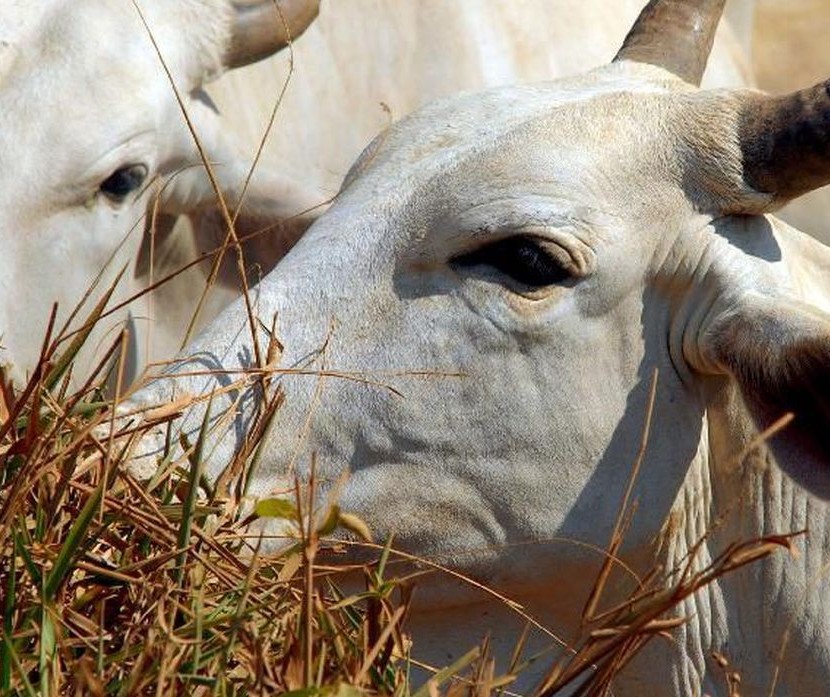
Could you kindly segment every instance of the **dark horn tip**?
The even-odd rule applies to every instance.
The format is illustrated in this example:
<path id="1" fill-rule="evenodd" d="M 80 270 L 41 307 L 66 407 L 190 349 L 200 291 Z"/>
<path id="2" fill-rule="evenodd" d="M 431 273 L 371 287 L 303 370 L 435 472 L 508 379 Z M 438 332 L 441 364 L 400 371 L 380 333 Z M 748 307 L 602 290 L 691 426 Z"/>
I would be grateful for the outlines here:
<path id="1" fill-rule="evenodd" d="M 771 96 L 759 95 L 748 101 L 742 112 L 739 128 L 739 139 L 742 151 L 744 178 L 747 184 L 757 191 L 770 194 L 783 203 L 830 183 L 830 81 L 784 96 Z"/>

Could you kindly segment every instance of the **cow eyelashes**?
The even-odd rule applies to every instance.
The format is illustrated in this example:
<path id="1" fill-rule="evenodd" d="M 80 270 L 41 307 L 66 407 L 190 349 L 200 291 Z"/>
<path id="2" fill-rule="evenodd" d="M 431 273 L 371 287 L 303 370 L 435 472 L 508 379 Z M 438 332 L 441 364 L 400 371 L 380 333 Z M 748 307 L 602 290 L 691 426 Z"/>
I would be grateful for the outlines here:
<path id="1" fill-rule="evenodd" d="M 571 276 L 570 271 L 547 251 L 538 239 L 524 234 L 505 238 L 453 258 L 450 263 L 456 266 L 465 267 L 488 266 L 518 283 L 528 287 L 542 287 L 562 282 Z"/>
<path id="2" fill-rule="evenodd" d="M 148 170 L 146 166 L 142 164 L 132 164 L 118 169 L 103 181 L 99 188 L 102 193 L 115 203 L 120 203 L 126 199 L 128 195 L 140 188 L 144 182 L 148 174 Z"/>

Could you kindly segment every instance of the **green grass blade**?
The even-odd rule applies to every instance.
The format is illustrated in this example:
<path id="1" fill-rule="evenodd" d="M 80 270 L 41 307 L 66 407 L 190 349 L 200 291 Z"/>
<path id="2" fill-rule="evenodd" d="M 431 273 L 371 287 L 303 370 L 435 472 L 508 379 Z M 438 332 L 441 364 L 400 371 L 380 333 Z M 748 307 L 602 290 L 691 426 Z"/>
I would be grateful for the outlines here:
<path id="1" fill-rule="evenodd" d="M 3 617 L 3 628 L 4 636 L 12 636 L 14 628 L 15 596 L 16 588 L 16 579 L 15 556 L 7 560 L 8 566 L 8 576 L 6 581 Z M 12 656 L 9 648 L 4 641 L 0 649 L 0 692 L 7 693 L 11 685 Z"/>
<path id="2" fill-rule="evenodd" d="M 14 532 L 16 553 L 22 559 L 27 570 L 35 586 L 41 587 L 42 577 L 41 571 L 34 561 L 29 552 L 27 545 L 30 541 L 25 539 L 27 536 L 19 529 Z M 25 522 L 22 522 L 22 530 L 25 530 Z"/>
<path id="3" fill-rule="evenodd" d="M 226 674 L 230 658 L 236 642 L 242 619 L 249 609 L 248 601 L 253 579 L 257 570 L 258 562 L 259 547 L 257 546 L 251 559 L 238 601 L 231 622 L 230 630 L 219 658 L 219 672 L 220 680 L 211 692 L 212 695 L 223 694 L 226 690 Z"/>
<path id="4" fill-rule="evenodd" d="M 267 498 L 258 500 L 255 505 L 254 510 L 255 515 L 260 518 L 278 518 L 293 521 L 298 521 L 298 514 L 296 506 L 291 500 L 283 498 Z"/>
<path id="5" fill-rule="evenodd" d="M 379 561 L 377 565 L 376 577 L 380 583 L 385 575 L 388 562 L 391 553 L 394 535 L 390 535 L 384 547 Z"/>
<path id="6" fill-rule="evenodd" d="M 49 605 L 44 603 L 41 609 L 40 646 L 39 663 L 40 693 L 41 697 L 49 697 L 52 693 L 52 685 L 54 662 L 57 651 L 57 632 L 49 610 Z"/>
<path id="7" fill-rule="evenodd" d="M 213 399 L 213 392 L 208 401 L 196 443 L 188 458 L 191 466 L 187 492 L 182 511 L 182 518 L 179 528 L 177 540 L 178 547 L 181 551 L 176 561 L 177 571 L 177 585 L 182 586 L 186 564 L 186 549 L 189 544 L 194 510 L 197 500 L 199 483 L 203 466 L 204 447 L 209 427 L 211 410 Z"/>
<path id="8" fill-rule="evenodd" d="M 480 647 L 475 647 L 448 667 L 438 671 L 435 675 L 416 692 L 411 697 L 429 697 L 430 693 L 430 682 L 437 688 L 441 686 L 444 682 L 454 675 L 459 673 L 470 665 L 480 657 L 481 650 Z"/>
<path id="9" fill-rule="evenodd" d="M 200 585 L 196 596 L 195 619 L 195 644 L 193 654 L 193 661 L 194 671 L 198 673 L 202 658 L 201 654 L 204 640 L 204 629 L 203 625 L 204 615 L 203 599 L 204 591 L 204 585 Z"/>
<path id="10" fill-rule="evenodd" d="M 39 542 L 43 542 L 46 534 L 46 520 L 47 518 L 46 511 L 43 505 L 38 505 L 35 514 L 35 539 Z"/>
<path id="11" fill-rule="evenodd" d="M 44 585 L 44 602 L 52 602 L 59 587 L 72 571 L 72 564 L 78 553 L 83 547 L 88 530 L 96 513 L 99 509 L 104 494 L 114 473 L 105 471 L 103 479 L 95 490 L 86 501 L 80 513 L 73 523 L 69 531 Z M 123 460 L 124 455 L 130 446 L 128 443 L 112 460 L 116 463 L 113 467 L 113 472 Z"/>
<path id="12" fill-rule="evenodd" d="M 4 629 L 0 629 L 0 636 L 6 651 L 9 655 L 12 663 L 20 678 L 24 688 L 25 692 L 28 697 L 38 697 L 38 695 L 28 678 L 14 648 L 12 641 Z"/>
<path id="13" fill-rule="evenodd" d="M 106 401 L 91 401 L 87 402 L 81 402 L 73 405 L 70 411 L 71 414 L 77 416 L 92 416 L 109 407 L 111 403 Z"/>
<path id="14" fill-rule="evenodd" d="M 44 586 L 44 601 L 49 602 L 53 601 L 58 588 L 71 571 L 73 562 L 78 552 L 82 548 L 87 531 L 95 515 L 99 508 L 102 496 L 107 485 L 107 477 L 106 476 L 86 502 L 77 518 L 72 525 L 51 570 Z"/>

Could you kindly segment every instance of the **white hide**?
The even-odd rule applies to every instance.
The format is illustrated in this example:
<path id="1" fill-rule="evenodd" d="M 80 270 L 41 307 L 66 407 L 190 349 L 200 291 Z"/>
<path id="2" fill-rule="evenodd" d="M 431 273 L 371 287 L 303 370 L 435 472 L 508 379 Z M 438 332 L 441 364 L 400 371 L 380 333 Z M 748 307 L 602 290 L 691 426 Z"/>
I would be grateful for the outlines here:
<path id="1" fill-rule="evenodd" d="M 248 493 L 255 498 L 276 494 L 294 473 L 307 478 L 313 453 L 323 494 L 348 471 L 339 502 L 368 521 L 379 540 L 461 571 L 522 603 L 541 624 L 568 641 L 579 632 L 579 614 L 607 545 L 640 443 L 653 371 L 660 375 L 649 444 L 633 494 L 637 507 L 621 558 L 641 575 L 660 562 L 672 570 L 707 532 L 696 562 L 701 567 L 736 540 L 808 528 L 796 560 L 782 555 L 715 582 L 676 611 L 692 619 L 671 641 L 656 639 L 617 681 L 614 695 L 727 695 L 727 687 L 712 652 L 721 653 L 741 675 L 744 694 L 820 695 L 830 680 L 830 627 L 826 605 L 827 509 L 830 482 L 813 412 L 774 444 L 738 458 L 758 430 L 789 408 L 809 406 L 812 384 L 825 385 L 830 339 L 830 250 L 770 216 L 732 216 L 733 211 L 766 211 L 770 199 L 743 184 L 736 133 L 746 94 L 695 89 L 657 68 L 623 62 L 571 79 L 455 97 L 431 104 L 383 132 L 359 159 L 336 201 L 253 294 L 256 315 L 268 327 L 276 315 L 288 374 L 274 377 L 287 398 L 268 434 Z M 504 605 L 435 573 L 421 580 L 420 611 L 414 615 L 415 658 L 447 665 L 489 633 L 503 670 L 524 622 Z M 138 402 L 163 403 L 178 393 L 203 394 L 229 385 L 236 372 L 253 366 L 253 354 L 244 305 L 236 301 L 184 352 L 181 366 L 137 395 Z M 522 234 L 531 237 L 563 271 L 562 281 L 528 288 L 497 268 L 498 258 L 471 266 L 460 263 L 465 254 Z M 207 471 L 215 480 L 238 447 L 259 392 L 250 388 L 218 392 L 213 402 L 214 430 Z M 545 672 L 544 658 L 532 666 L 511 689 L 528 692 Z M 549 648 L 545 660 L 560 649 L 550 636 L 533 631 L 526 654 Z M 632 580 L 615 574 L 606 604 L 611 606 Z M 185 430 L 198 429 L 203 413 L 196 407 L 184 418 Z M 799 360 L 814 340 L 820 363 Z M 189 374 L 207 369 L 225 371 L 211 380 Z M 218 416 L 233 404 L 231 423 Z"/>
<path id="2" fill-rule="evenodd" d="M 265 162 L 283 167 L 285 172 L 334 195 L 353 160 L 380 130 L 430 101 L 462 91 L 544 80 L 580 73 L 610 61 L 643 5 L 643 0 L 625 0 L 616 3 L 612 13 L 604 0 L 351 0 L 347 2 L 324 0 L 319 18 L 293 48 L 294 70 L 264 151 Z M 228 124 L 246 142 L 251 155 L 259 145 L 273 107 L 286 81 L 291 57 L 287 53 L 223 76 L 208 89 Z M 720 27 L 704 85 L 715 87 L 746 86 L 752 79 L 744 45 L 746 37 L 737 36 L 726 21 Z M 730 9 L 752 11 L 753 0 L 730 0 Z"/>

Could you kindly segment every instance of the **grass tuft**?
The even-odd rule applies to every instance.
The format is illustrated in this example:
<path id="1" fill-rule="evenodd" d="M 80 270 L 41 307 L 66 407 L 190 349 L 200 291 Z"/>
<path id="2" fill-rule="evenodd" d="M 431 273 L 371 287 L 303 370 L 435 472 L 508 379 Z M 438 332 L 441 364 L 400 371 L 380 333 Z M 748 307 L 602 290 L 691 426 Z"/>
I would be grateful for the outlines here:
<path id="1" fill-rule="evenodd" d="M 411 583 L 419 572 L 395 579 L 390 558 L 407 559 L 392 546 L 367 545 L 377 555 L 373 562 L 351 567 L 317 563 L 324 538 L 341 529 L 355 539 L 370 540 L 366 523 L 331 502 L 319 507 L 314 499 L 314 475 L 306 486 L 297 482 L 293 498 L 260 499 L 251 517 L 282 519 L 297 534 L 279 558 L 261 558 L 235 511 L 284 396 L 279 389 L 270 389 L 227 475 L 208 487 L 202 475 L 210 405 L 195 444 L 182 441 L 185 457 L 165 465 L 150 483 L 135 481 L 123 465 L 144 426 L 133 421 L 115 437 L 110 428 L 114 406 L 103 392 L 107 374 L 103 362 L 81 388 L 71 389 L 72 360 L 82 346 L 73 340 L 60 355 L 66 336 L 51 337 L 51 327 L 37 367 L 24 387 L 16 389 L 0 367 L 0 661 L 0 695 L 205 695 L 287 694 L 295 697 L 377 695 L 421 697 L 506 694 L 521 669 L 522 637 L 507 673 L 499 675 L 485 640 L 423 684 L 411 684 L 410 643 L 404 623 L 410 611 Z M 651 639 L 667 636 L 687 620 L 671 613 L 688 596 L 719 577 L 792 545 L 790 535 L 734 543 L 706 568 L 692 573 L 692 565 L 663 575 L 656 569 L 625 602 L 598 614 L 596 610 L 608 571 L 599 573 L 586 611 L 584 636 L 552 666 L 540 694 L 608 695 L 615 677 Z M 185 395 L 176 403 L 146 411 L 144 423 L 168 428 L 194 398 Z M 623 510 L 608 557 L 619 548 L 630 514 Z M 106 301 L 96 305 L 86 324 L 103 314 Z M 280 346 L 268 346 L 269 362 L 277 363 Z M 362 590 L 345 593 L 356 577 L 362 578 Z M 117 357 L 122 335 L 106 355 Z M 267 374 L 254 377 L 266 388 Z"/>

